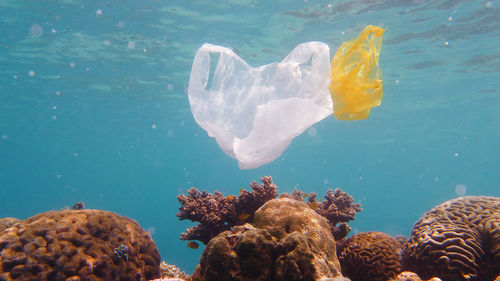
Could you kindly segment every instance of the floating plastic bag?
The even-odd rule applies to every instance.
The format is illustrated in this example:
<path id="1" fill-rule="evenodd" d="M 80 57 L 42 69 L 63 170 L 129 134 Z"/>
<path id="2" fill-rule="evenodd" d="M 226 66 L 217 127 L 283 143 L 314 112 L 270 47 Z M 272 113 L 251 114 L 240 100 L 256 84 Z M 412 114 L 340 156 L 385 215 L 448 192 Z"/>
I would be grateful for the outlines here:
<path id="1" fill-rule="evenodd" d="M 332 96 L 334 107 L 334 116 L 340 120 L 356 120 L 365 119 L 369 117 L 370 108 L 380 105 L 383 94 L 381 75 L 381 71 L 378 64 L 384 29 L 374 26 L 369 25 L 362 31 L 357 39 L 348 42 L 344 42 L 338 49 L 332 60 L 331 67 L 331 80 L 330 91 Z"/>
<path id="2" fill-rule="evenodd" d="M 188 93 L 191 110 L 196 121 L 209 135 L 214 138 L 225 153 L 237 159 L 241 169 L 252 169 L 271 162 L 280 156 L 290 143 L 292 139 L 317 122 L 332 114 L 333 106 L 329 91 L 330 77 L 330 69 L 329 46 L 320 42 L 309 42 L 297 46 L 281 63 L 273 63 L 256 68 L 251 67 L 231 50 L 220 46 L 205 44 L 198 50 L 195 56 L 189 82 Z M 211 63 L 215 64 L 215 69 L 211 68 Z"/>
<path id="3" fill-rule="evenodd" d="M 320 42 L 310 42 L 299 45 L 280 63 L 274 63 L 255 68 L 251 67 L 230 49 L 205 43 L 197 52 L 194 60 L 189 83 L 188 93 L 191 109 L 196 122 L 214 138 L 225 153 L 237 159 L 241 169 L 252 169 L 271 162 L 280 156 L 294 138 L 315 123 L 333 113 L 338 120 L 358 120 L 368 118 L 371 108 L 380 105 L 383 94 L 381 72 L 378 63 L 384 29 L 374 26 L 367 26 L 360 34 L 358 38 L 342 44 L 332 60 L 330 69 L 328 45 Z"/>

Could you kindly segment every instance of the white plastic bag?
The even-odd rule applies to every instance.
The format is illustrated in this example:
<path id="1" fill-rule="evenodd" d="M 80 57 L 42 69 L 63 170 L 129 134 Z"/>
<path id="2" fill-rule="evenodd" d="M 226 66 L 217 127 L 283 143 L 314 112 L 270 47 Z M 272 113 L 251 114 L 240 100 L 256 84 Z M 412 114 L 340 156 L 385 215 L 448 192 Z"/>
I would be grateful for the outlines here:
<path id="1" fill-rule="evenodd" d="M 252 169 L 271 162 L 280 156 L 290 143 L 292 139 L 317 122 L 332 114 L 333 106 L 328 87 L 330 82 L 330 69 L 329 46 L 320 42 L 308 42 L 298 46 L 280 63 L 273 63 L 256 68 L 251 67 L 231 50 L 220 46 L 205 44 L 198 50 L 194 59 L 189 82 L 188 93 L 191 110 L 196 121 L 209 135 L 214 138 L 225 153 L 237 159 L 241 169 Z M 216 64 L 215 70 L 211 73 L 211 62 Z M 218 61 L 211 61 L 218 56 Z"/>

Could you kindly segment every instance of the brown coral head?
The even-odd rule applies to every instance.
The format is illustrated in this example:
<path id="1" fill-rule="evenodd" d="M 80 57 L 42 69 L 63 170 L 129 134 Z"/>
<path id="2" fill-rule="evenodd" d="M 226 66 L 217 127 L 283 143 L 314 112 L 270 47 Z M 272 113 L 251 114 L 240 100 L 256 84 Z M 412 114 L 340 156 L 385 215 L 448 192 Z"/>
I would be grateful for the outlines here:
<path id="1" fill-rule="evenodd" d="M 16 218 L 6 217 L 8 218 L 1 218 L 0 221 L 0 233 L 4 230 L 11 227 L 16 224 L 20 222 L 20 220 Z"/>
<path id="2" fill-rule="evenodd" d="M 412 231 L 409 241 L 404 245 L 403 254 L 403 263 L 405 267 L 416 272 L 423 278 L 429 278 L 433 276 L 437 276 L 444 280 L 492 280 L 500 273 L 500 198 L 481 196 L 464 196 L 443 203 L 433 208 L 417 221 Z"/>
<path id="3" fill-rule="evenodd" d="M 304 202 L 288 198 L 281 198 L 270 200 L 258 209 L 252 223 L 255 227 L 267 230 L 269 233 L 279 241 L 277 252 L 277 256 L 275 270 L 275 280 L 316 280 L 322 278 L 328 278 L 340 275 L 340 266 L 336 254 L 336 245 L 327 220 L 312 209 Z M 309 279 L 304 276 L 310 276 L 313 279 Z"/>
<path id="4" fill-rule="evenodd" d="M 149 234 L 140 227 L 135 221 L 111 212 L 95 210 L 63 210 L 43 213 L 27 219 L 14 225 L 0 233 L 0 280 L 94 280 L 98 281 L 111 280 L 147 280 L 159 277 L 159 269 L 160 257 L 157 249 Z M 114 250 L 121 245 L 127 246 L 127 259 L 116 258 Z"/>
<path id="5" fill-rule="evenodd" d="M 344 241 L 340 246 L 338 250 L 338 255 L 342 270 L 342 274 L 348 277 L 353 281 L 361 281 L 365 280 L 378 281 L 384 281 L 395 276 L 401 271 L 400 256 L 400 252 L 402 245 L 398 240 L 385 233 L 372 231 L 374 232 L 364 232 L 356 234 Z"/>
<path id="6" fill-rule="evenodd" d="M 268 280 L 272 274 L 274 256 L 276 245 L 276 240 L 265 230 L 255 228 L 248 224 L 241 226 L 236 226 L 230 231 L 223 232 L 211 239 L 204 251 L 199 265 L 193 274 L 193 280 L 214 281 L 245 280 Z"/>
<path id="7" fill-rule="evenodd" d="M 416 273 L 408 271 L 404 271 L 400 273 L 394 278 L 389 280 L 390 281 L 422 281 L 422 279 Z"/>

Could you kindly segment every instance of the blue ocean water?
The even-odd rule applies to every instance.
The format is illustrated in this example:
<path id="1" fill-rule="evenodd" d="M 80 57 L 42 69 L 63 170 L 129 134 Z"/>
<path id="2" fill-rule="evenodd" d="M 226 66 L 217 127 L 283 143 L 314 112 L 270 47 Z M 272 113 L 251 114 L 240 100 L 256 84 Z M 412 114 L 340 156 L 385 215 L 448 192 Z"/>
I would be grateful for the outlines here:
<path id="1" fill-rule="evenodd" d="M 421 0 L 289 1 L 224 0 L 220 1 L 152 0 L 148 1 L 0 0 L 0 217 L 26 218 L 41 212 L 63 208 L 83 200 L 88 208 L 110 210 L 134 219 L 152 233 L 163 260 L 192 273 L 204 248 L 189 249 L 177 236 L 193 223 L 177 220 L 177 195 L 191 187 L 234 194 L 265 175 L 272 175 L 281 193 L 298 189 L 323 195 L 330 188 L 341 187 L 365 208 L 351 224 L 354 232 L 375 230 L 408 236 L 415 221 L 432 206 L 461 195 L 500 195 L 500 1 L 425 1 Z M 372 110 L 369 120 L 349 122 L 328 118 L 318 123 L 294 140 L 281 157 L 272 163 L 253 170 L 240 170 L 236 161 L 223 153 L 215 142 L 194 122 L 186 93 L 192 61 L 196 50 L 205 42 L 231 47 L 253 67 L 281 60 L 299 43 L 320 40 L 330 46 L 332 54 L 341 43 L 355 37 L 368 23 L 386 28 L 380 60 L 384 82 L 384 97 L 382 105 Z"/>

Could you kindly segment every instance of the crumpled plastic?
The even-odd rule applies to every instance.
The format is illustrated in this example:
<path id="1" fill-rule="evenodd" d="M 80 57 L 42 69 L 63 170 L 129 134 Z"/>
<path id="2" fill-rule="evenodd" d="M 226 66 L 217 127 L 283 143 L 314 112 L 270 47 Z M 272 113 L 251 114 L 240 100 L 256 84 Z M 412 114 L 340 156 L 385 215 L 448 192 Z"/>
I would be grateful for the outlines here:
<path id="1" fill-rule="evenodd" d="M 333 113 L 338 120 L 359 120 L 368 118 L 371 108 L 380 105 L 383 94 L 379 56 L 384 29 L 369 25 L 360 34 L 358 38 L 342 44 L 335 54 L 330 67 L 329 46 L 320 42 L 311 42 L 300 44 L 281 63 L 273 63 L 256 68 L 250 66 L 230 49 L 205 43 L 195 55 L 189 82 L 188 95 L 192 113 L 197 123 L 213 137 L 224 152 L 237 160 L 241 169 L 252 169 L 271 162 L 280 156 L 294 138 L 311 126 Z"/>
<path id="2" fill-rule="evenodd" d="M 215 138 L 217 143 L 226 154 L 237 159 L 240 169 L 252 169 L 271 162 L 278 158 L 289 145 L 294 137 L 298 136 L 308 128 L 333 113 L 333 106 L 329 91 L 330 77 L 330 66 L 329 47 L 323 42 L 309 42 L 298 45 L 281 63 L 273 63 L 255 68 L 250 66 L 230 49 L 210 44 L 204 44 L 196 53 L 191 72 L 188 89 L 188 94 L 191 110 L 196 121 L 210 136 Z"/>
<path id="3" fill-rule="evenodd" d="M 382 75 L 379 65 L 379 55 L 384 32 L 385 30 L 377 26 L 367 25 L 357 38 L 343 43 L 337 50 L 332 60 L 331 67 L 331 78 L 330 91 L 334 105 L 334 116 L 340 120 L 360 120 L 369 118 L 370 109 L 380 105 L 383 96 Z"/>

